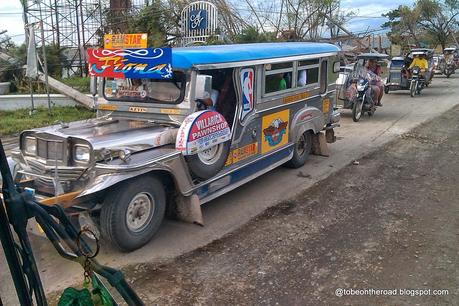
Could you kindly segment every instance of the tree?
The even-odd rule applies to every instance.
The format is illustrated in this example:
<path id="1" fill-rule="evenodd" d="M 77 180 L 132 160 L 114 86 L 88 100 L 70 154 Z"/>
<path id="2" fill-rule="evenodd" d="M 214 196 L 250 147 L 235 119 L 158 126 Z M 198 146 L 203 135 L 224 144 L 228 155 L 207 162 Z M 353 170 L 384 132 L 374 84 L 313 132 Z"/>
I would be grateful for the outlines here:
<path id="1" fill-rule="evenodd" d="M 325 15 L 336 17 L 339 10 L 340 0 L 292 0 L 272 1 L 257 1 L 245 0 L 248 7 L 249 16 L 245 18 L 256 23 L 262 33 L 274 32 L 289 40 L 316 40 L 322 36 L 323 31 L 327 29 L 327 25 Z"/>
<path id="2" fill-rule="evenodd" d="M 243 29 L 241 33 L 234 36 L 234 42 L 239 43 L 246 43 L 267 42 L 276 40 L 275 34 L 274 32 L 268 33 L 264 33 L 260 31 L 257 27 L 253 26 L 248 26 L 247 28 Z"/>
<path id="3" fill-rule="evenodd" d="M 436 0 L 418 0 L 416 6 L 420 13 L 420 18 L 418 23 L 422 29 L 424 29 L 431 39 L 433 43 L 441 45 L 442 49 L 445 48 L 450 38 L 456 39 L 452 36 L 456 32 L 458 25 L 457 17 L 459 16 L 459 0 L 446 0 L 442 1 Z"/>
<path id="4" fill-rule="evenodd" d="M 396 9 L 382 15 L 390 19 L 382 27 L 390 27 L 390 31 L 388 35 L 392 42 L 403 46 L 412 43 L 420 45 L 422 40 L 427 40 L 433 46 L 441 45 L 444 49 L 451 38 L 455 41 L 454 33 L 458 30 L 459 0 L 418 0 L 412 8 L 402 5 Z"/>
<path id="5" fill-rule="evenodd" d="M 396 9 L 392 10 L 382 16 L 386 17 L 390 20 L 382 25 L 383 28 L 390 27 L 390 32 L 387 34 L 392 43 L 397 44 L 404 46 L 413 43 L 419 46 L 419 36 L 421 35 L 420 30 L 418 27 L 418 24 L 420 20 L 420 13 L 418 8 L 416 7 L 411 8 L 405 5 L 401 5 Z"/>

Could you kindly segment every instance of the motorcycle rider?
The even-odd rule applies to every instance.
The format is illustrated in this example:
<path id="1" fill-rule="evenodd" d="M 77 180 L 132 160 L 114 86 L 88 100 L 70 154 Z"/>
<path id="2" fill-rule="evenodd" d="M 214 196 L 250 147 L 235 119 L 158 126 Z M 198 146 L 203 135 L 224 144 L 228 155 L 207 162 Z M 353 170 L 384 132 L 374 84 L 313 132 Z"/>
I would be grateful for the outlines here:
<path id="1" fill-rule="evenodd" d="M 375 92 L 374 97 L 376 97 L 376 101 L 375 105 L 380 106 L 382 106 L 381 100 L 383 96 L 384 92 L 384 85 L 380 77 L 382 74 L 382 69 L 380 65 L 378 63 L 376 59 L 369 59 L 366 67 L 369 71 L 373 73 L 374 75 L 370 83 L 374 92 Z"/>
<path id="2" fill-rule="evenodd" d="M 423 53 L 417 54 L 418 53 L 414 53 L 413 56 L 413 60 L 410 65 L 409 67 L 410 71 L 413 67 L 417 66 L 420 68 L 421 72 L 425 72 L 428 68 L 428 62 Z"/>
<path id="3" fill-rule="evenodd" d="M 455 57 L 454 50 L 444 50 L 444 55 L 445 61 L 447 65 L 453 65 L 454 69 L 456 69 Z"/>

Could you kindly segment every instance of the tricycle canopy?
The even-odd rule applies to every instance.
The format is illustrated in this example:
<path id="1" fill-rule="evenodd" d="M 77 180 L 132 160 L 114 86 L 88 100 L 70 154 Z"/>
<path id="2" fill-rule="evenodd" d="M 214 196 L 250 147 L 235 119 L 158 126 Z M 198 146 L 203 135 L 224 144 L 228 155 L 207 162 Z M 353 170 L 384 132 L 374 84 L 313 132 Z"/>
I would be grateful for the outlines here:
<path id="1" fill-rule="evenodd" d="M 379 53 L 362 53 L 357 56 L 357 59 L 362 59 L 366 60 L 373 59 L 379 60 L 386 59 L 389 57 L 387 54 Z"/>

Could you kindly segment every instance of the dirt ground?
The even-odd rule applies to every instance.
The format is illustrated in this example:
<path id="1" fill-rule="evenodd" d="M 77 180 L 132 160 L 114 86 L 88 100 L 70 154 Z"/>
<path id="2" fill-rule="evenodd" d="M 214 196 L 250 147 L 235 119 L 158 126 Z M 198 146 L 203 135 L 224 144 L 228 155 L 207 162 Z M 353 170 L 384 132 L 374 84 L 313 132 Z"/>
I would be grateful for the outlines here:
<path id="1" fill-rule="evenodd" d="M 404 136 L 377 152 L 344 168 L 335 175 L 315 185 L 296 199 L 287 200 L 268 210 L 245 226 L 230 235 L 172 261 L 153 265 L 137 265 L 125 270 L 132 285 L 148 305 L 201 305 L 255 304 L 278 305 L 459 305 L 459 134 L 459 107 Z M 389 296 L 373 291 L 366 291 L 374 295 L 346 295 L 352 289 L 385 289 L 389 290 L 412 289 L 412 291 L 386 291 Z M 449 294 L 433 295 L 433 289 L 447 289 Z M 338 288 L 346 289 L 341 298 L 334 293 Z M 299 172 L 298 176 L 306 176 Z"/>

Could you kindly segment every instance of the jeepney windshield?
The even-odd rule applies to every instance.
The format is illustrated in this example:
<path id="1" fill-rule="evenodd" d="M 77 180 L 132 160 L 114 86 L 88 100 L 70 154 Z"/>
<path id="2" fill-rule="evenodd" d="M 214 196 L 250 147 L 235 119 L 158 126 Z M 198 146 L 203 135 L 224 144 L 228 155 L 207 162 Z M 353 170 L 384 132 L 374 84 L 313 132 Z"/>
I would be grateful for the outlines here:
<path id="1" fill-rule="evenodd" d="M 174 104 L 180 103 L 183 99 L 186 84 L 185 73 L 178 71 L 174 71 L 172 79 L 122 79 L 106 78 L 104 84 L 104 96 L 107 100 L 116 101 L 141 102 L 150 102 Z"/>

